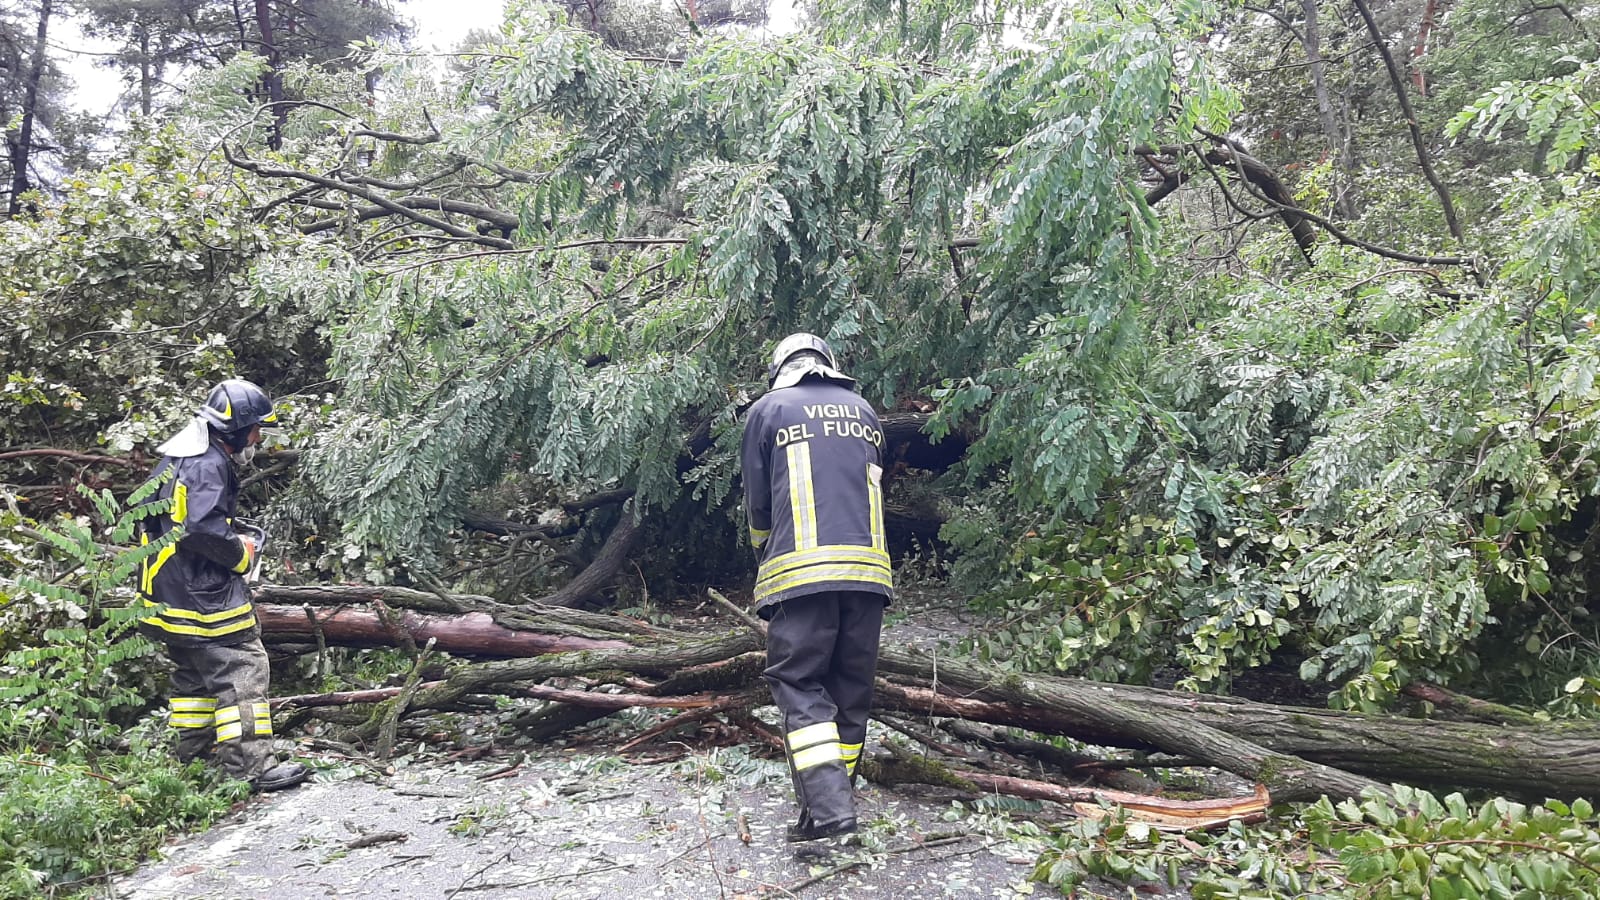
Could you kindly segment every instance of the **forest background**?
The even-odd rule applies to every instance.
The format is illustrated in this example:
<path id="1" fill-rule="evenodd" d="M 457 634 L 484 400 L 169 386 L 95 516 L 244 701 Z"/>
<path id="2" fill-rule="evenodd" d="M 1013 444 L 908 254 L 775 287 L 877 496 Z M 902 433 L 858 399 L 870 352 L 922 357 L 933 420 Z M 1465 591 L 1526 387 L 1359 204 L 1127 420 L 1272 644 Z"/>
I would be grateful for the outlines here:
<path id="1" fill-rule="evenodd" d="M 0 839 L 0 885 L 58 891 L 126 864 L 161 830 L 214 817 L 233 791 L 130 750 L 162 739 L 146 715 L 158 695 L 150 647 L 130 637 L 129 576 L 130 491 L 212 382 L 238 374 L 279 397 L 287 427 L 247 490 L 273 532 L 272 581 L 408 586 L 489 596 L 508 604 L 561 591 L 573 572 L 617 562 L 587 604 L 637 614 L 749 578 L 736 475 L 740 411 L 760 393 L 767 351 L 790 330 L 822 333 L 880 409 L 924 417 L 923 443 L 957 451 L 934 466 L 902 445 L 889 498 L 907 521 L 901 580 L 936 584 L 992 619 L 962 649 L 997 667 L 1224 694 L 1270 672 L 1336 708 L 1410 710 L 1412 685 L 1434 686 L 1519 707 L 1538 721 L 1593 717 L 1600 700 L 1600 631 L 1589 596 L 1600 552 L 1600 338 L 1596 332 L 1600 183 L 1596 18 L 1592 5 L 1478 0 L 1080 3 L 840 0 L 802 8 L 794 31 L 773 37 L 757 1 L 510 3 L 504 26 L 444 55 L 407 52 L 402 3 L 25 0 L 1 11 L 0 333 L 0 677 L 1 812 L 74 791 L 85 813 Z M 1223 896 L 1276 895 L 1289 878 L 1327 878 L 1325 893 L 1365 884 L 1481 891 L 1470 876 L 1419 877 L 1407 853 L 1449 831 L 1396 832 L 1394 809 L 1433 821 L 1409 793 L 1326 814 L 1352 827 L 1321 839 L 1340 864 L 1308 862 L 1304 820 L 1232 836 L 1277 863 L 1215 877 Z M 67 18 L 118 47 L 108 60 L 129 87 L 124 130 L 65 113 L 66 84 L 48 37 Z M 1592 838 L 1592 809 L 1474 798 L 1483 868 L 1533 832 Z M 1040 877 L 1066 886 L 1084 870 L 1146 869 L 1183 848 L 1099 825 L 1093 853 L 1063 850 Z M 1598 861 L 1568 848 L 1503 877 L 1518 890 L 1591 889 Z M 474 518 L 558 529 L 527 541 L 462 526 Z M 1339 849 L 1370 840 L 1398 850 L 1339 858 Z M 133 837 L 81 849 L 116 821 Z"/>

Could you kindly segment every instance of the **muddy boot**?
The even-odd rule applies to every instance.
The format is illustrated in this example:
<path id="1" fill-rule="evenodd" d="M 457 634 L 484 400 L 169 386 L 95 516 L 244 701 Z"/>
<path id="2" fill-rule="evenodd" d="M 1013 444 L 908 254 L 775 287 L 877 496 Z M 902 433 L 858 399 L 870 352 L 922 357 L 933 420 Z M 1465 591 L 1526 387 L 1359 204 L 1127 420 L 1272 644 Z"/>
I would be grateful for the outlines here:
<path id="1" fill-rule="evenodd" d="M 269 792 L 283 790 L 297 786 L 307 780 L 311 774 L 311 770 L 305 765 L 294 762 L 278 763 L 250 781 L 252 792 Z"/>
<path id="2" fill-rule="evenodd" d="M 196 760 L 200 760 L 208 762 L 212 760 L 215 746 L 213 729 L 208 728 L 198 733 L 188 732 L 180 732 L 176 750 L 176 757 L 180 763 L 187 764 Z"/>

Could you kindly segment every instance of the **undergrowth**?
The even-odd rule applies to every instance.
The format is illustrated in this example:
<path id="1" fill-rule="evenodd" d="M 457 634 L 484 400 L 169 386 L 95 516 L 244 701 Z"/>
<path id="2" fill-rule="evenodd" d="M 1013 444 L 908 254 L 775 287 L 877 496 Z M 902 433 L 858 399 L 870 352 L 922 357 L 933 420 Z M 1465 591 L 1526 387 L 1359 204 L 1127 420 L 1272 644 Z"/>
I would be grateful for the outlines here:
<path id="1" fill-rule="evenodd" d="M 1078 820 L 1054 835 L 1033 876 L 1070 894 L 1092 875 L 1138 885 L 1186 886 L 1198 900 L 1244 900 L 1309 897 L 1343 900 L 1399 898 L 1521 900 L 1525 898 L 1592 898 L 1600 895 L 1600 834 L 1593 806 L 1585 800 L 1527 805 L 1499 797 L 1472 805 L 1458 792 L 1442 797 L 1396 784 L 1392 798 L 1374 795 L 1335 804 L 1323 799 L 1258 827 L 1235 823 L 1221 833 L 1166 834 L 1120 815 Z"/>
<path id="2" fill-rule="evenodd" d="M 122 752 L 109 755 L 87 753 L 84 747 L 56 747 L 49 756 L 31 752 L 11 752 L 0 755 L 0 898 L 69 896 L 134 867 L 171 835 L 209 825 L 249 793 L 246 783 L 227 779 L 196 763 L 181 766 L 167 750 L 138 736 Z"/>
<path id="3" fill-rule="evenodd" d="M 76 894 L 136 865 L 173 833 L 207 825 L 248 794 L 247 784 L 227 779 L 199 764 L 179 765 L 150 717 L 131 729 L 124 728 L 156 703 L 152 646 L 133 631 L 141 612 L 128 588 L 142 560 L 165 545 L 131 546 L 136 521 L 162 508 L 162 503 L 144 503 L 154 488 L 147 484 L 122 505 L 108 492 L 79 491 L 90 503 L 92 515 L 37 523 L 22 518 L 10 504 L 0 521 L 0 677 L 0 879 L 0 898 L 53 897 Z"/>

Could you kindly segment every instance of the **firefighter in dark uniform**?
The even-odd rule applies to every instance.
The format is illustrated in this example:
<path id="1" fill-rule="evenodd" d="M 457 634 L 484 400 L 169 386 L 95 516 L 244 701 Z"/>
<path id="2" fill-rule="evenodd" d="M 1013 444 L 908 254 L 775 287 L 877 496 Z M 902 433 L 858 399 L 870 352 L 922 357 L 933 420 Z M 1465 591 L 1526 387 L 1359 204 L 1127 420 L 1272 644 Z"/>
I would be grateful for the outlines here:
<path id="1" fill-rule="evenodd" d="M 787 830 L 789 841 L 806 841 L 855 831 L 856 817 L 852 787 L 866 734 L 884 608 L 892 596 L 891 566 L 884 533 L 881 487 L 883 436 L 875 411 L 853 389 L 855 381 L 837 369 L 831 348 L 818 336 L 802 333 L 787 337 L 776 347 L 769 370 L 771 389 L 750 408 L 742 443 L 742 472 L 751 540 L 761 558 L 754 592 L 757 612 L 768 622 L 768 664 L 764 674 L 782 716 L 787 755 L 800 812 L 798 823 Z"/>
<path id="2" fill-rule="evenodd" d="M 177 753 L 183 762 L 203 757 L 262 792 L 295 786 L 310 776 L 307 767 L 293 762 L 274 765 L 271 753 L 272 723 L 267 698 L 269 667 L 245 578 L 258 550 L 253 540 L 236 532 L 232 524 L 239 488 L 235 465 L 248 462 L 261 438 L 261 427 L 277 424 L 272 402 L 262 390 L 246 380 L 229 379 L 215 386 L 191 423 L 159 448 L 163 458 L 150 477 L 161 480 L 157 498 L 172 501 L 168 511 L 143 521 L 142 541 L 154 544 L 176 528 L 180 537 L 143 562 L 139 592 L 150 613 L 141 623 L 141 632 L 164 643 L 175 668 L 171 676 L 170 721 L 179 734 Z"/>

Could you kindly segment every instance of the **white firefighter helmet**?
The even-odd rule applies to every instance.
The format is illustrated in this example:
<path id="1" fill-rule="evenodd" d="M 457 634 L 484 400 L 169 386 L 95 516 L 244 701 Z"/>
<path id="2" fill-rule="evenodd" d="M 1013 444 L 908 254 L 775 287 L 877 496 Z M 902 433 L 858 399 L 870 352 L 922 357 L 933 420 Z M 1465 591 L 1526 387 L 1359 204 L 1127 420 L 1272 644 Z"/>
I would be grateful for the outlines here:
<path id="1" fill-rule="evenodd" d="M 774 350 L 768 369 L 768 375 L 772 389 L 786 388 L 798 383 L 807 376 L 813 376 L 851 386 L 855 384 L 855 380 L 836 368 L 836 360 L 832 349 L 825 340 L 811 333 L 801 332 L 792 334 L 780 341 Z"/>

